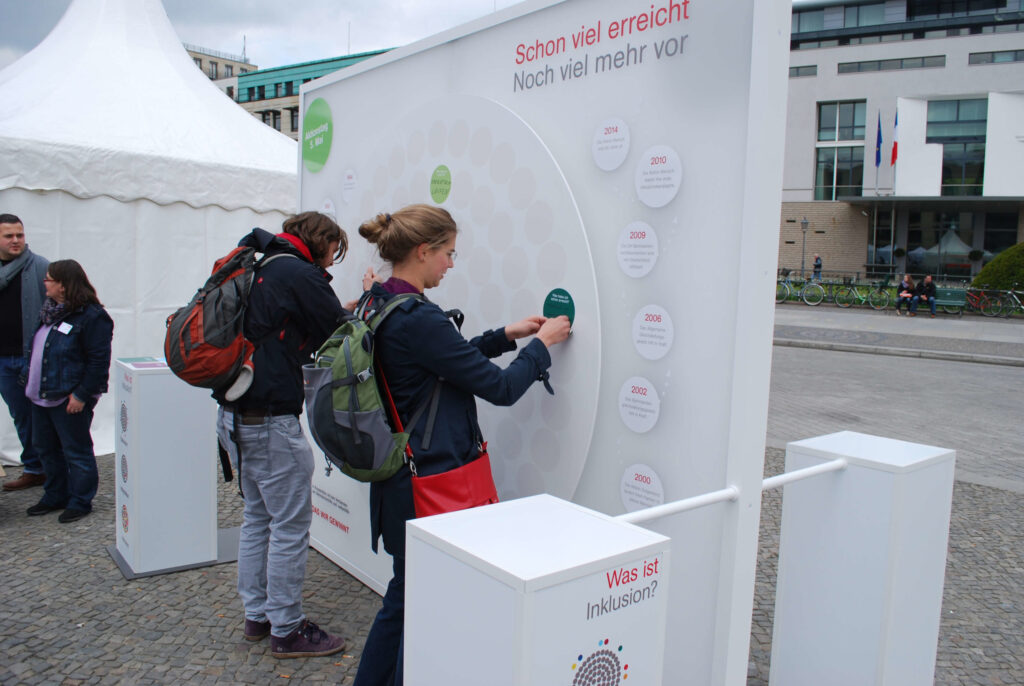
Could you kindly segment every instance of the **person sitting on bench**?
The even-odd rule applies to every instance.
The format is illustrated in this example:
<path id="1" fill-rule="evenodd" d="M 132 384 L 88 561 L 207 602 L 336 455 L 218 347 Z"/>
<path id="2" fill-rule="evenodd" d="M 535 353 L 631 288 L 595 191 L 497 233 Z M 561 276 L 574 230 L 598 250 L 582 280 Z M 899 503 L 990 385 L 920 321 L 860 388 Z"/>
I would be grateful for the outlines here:
<path id="1" fill-rule="evenodd" d="M 916 312 L 919 302 L 923 300 L 929 304 L 931 315 L 934 318 L 936 314 L 936 287 L 932 280 L 931 275 L 927 275 L 921 283 L 916 288 L 914 297 L 911 299 L 909 316 L 916 316 Z"/>
<path id="2" fill-rule="evenodd" d="M 906 304 L 909 312 L 911 302 L 915 292 L 916 286 L 910 274 L 905 274 L 897 289 L 897 300 L 895 309 L 897 315 L 901 315 L 901 307 Z"/>

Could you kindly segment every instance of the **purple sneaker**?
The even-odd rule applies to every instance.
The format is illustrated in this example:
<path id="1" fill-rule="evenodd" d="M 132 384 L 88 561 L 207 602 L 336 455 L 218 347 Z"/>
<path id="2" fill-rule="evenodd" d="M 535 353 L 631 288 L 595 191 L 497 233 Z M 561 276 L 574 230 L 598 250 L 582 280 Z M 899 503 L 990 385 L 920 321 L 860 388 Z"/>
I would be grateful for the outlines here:
<path id="1" fill-rule="evenodd" d="M 259 622 L 246 618 L 244 626 L 244 638 L 248 641 L 258 641 L 269 635 L 271 630 L 271 623 L 268 621 Z"/>
<path id="2" fill-rule="evenodd" d="M 330 635 L 308 620 L 303 620 L 299 627 L 286 637 L 282 638 L 271 635 L 270 640 L 272 657 L 279 658 L 313 657 L 330 655 L 343 650 L 346 646 L 345 638 Z"/>

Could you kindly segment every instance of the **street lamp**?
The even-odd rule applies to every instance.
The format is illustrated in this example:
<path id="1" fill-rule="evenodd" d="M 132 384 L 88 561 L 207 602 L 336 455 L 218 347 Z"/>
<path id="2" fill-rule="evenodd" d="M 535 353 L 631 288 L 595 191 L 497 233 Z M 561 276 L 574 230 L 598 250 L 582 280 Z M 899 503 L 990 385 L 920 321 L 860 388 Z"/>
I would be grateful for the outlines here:
<path id="1" fill-rule="evenodd" d="M 807 231 L 809 226 L 809 222 L 805 216 L 800 223 L 803 236 L 801 258 L 801 279 L 805 278 L 805 262 L 806 240 Z"/>

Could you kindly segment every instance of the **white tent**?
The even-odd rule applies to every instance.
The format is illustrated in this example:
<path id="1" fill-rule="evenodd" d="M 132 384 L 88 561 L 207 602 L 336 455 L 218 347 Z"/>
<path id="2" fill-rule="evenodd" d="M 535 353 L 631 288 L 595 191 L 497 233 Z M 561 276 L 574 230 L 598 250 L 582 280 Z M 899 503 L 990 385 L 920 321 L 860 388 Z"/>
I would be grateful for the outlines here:
<path id="1" fill-rule="evenodd" d="M 31 249 L 49 259 L 73 258 L 81 262 L 115 322 L 113 358 L 161 354 L 165 317 L 185 303 L 208 274 L 212 263 L 254 225 L 276 230 L 287 213 L 294 212 L 297 195 L 297 148 L 295 142 L 254 119 L 210 83 L 185 52 L 159 0 L 74 0 L 57 26 L 38 47 L 0 72 L 0 208 L 22 218 Z M 110 393 L 99 404 L 92 429 L 98 455 L 113 448 L 113 374 Z M 21 448 L 6 413 L 0 413 L 0 458 L 16 461 Z"/>
<path id="2" fill-rule="evenodd" d="M 962 241 L 955 231 L 947 229 L 935 245 L 925 251 L 923 256 L 922 263 L 925 268 L 935 271 L 942 271 L 945 265 L 953 263 L 965 263 L 969 262 L 968 256 L 972 248 Z"/>

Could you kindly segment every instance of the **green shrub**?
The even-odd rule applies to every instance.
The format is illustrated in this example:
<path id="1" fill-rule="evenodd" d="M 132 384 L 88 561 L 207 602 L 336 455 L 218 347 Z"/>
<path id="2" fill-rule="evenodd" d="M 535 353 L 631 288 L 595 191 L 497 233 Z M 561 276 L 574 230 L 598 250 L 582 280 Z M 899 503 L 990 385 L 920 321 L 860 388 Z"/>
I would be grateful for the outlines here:
<path id="1" fill-rule="evenodd" d="M 986 285 L 990 288 L 1004 290 L 1012 288 L 1014 283 L 1024 284 L 1024 243 L 1020 243 L 1005 250 L 985 265 L 972 282 L 973 287 L 979 287 Z"/>

